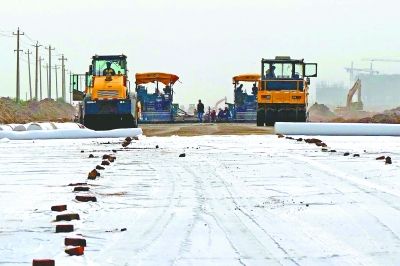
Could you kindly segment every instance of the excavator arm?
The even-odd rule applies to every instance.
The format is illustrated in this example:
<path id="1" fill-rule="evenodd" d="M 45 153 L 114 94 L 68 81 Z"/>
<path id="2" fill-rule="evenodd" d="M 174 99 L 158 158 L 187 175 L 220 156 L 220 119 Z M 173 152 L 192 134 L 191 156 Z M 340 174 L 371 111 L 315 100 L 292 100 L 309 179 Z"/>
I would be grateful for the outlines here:
<path id="1" fill-rule="evenodd" d="M 346 107 L 349 109 L 352 107 L 352 100 L 355 93 L 358 92 L 358 99 L 357 99 L 360 104 L 361 102 L 361 81 L 362 80 L 358 79 L 357 80 L 353 86 L 349 91 L 347 97 Z"/>

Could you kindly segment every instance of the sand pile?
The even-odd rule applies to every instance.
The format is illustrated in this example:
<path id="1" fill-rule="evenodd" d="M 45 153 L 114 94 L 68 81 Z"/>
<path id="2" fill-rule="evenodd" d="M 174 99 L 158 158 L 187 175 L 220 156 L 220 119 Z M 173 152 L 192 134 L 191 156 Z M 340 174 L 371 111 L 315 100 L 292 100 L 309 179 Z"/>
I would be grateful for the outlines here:
<path id="1" fill-rule="evenodd" d="M 39 102 L 33 101 L 29 101 L 18 103 L 16 103 L 12 98 L 0 98 L 0 124 L 17 123 L 26 123 L 34 121 L 72 121 L 76 112 L 75 108 L 71 105 L 67 103 L 60 101 L 55 101 L 51 99 L 45 99 Z"/>
<path id="2" fill-rule="evenodd" d="M 315 122 L 327 122 L 332 120 L 336 118 L 336 116 L 326 105 L 322 104 L 314 103 L 309 109 L 309 117 L 310 121 Z"/>
<path id="3" fill-rule="evenodd" d="M 336 118 L 330 121 L 331 122 L 355 123 L 375 123 L 392 124 L 396 124 L 400 123 L 400 107 L 396 107 L 396 108 L 384 111 L 385 112 L 372 114 L 367 117 L 359 118 L 341 118 L 343 117 Z"/>

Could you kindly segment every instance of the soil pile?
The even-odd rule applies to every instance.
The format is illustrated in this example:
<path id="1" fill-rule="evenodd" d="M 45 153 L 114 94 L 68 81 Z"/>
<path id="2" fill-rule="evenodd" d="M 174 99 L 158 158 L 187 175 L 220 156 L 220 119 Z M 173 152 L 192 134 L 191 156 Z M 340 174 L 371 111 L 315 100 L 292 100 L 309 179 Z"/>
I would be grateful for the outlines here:
<path id="1" fill-rule="evenodd" d="M 396 108 L 384 111 L 384 112 L 361 118 L 351 118 L 347 119 L 343 118 L 337 118 L 332 120 L 331 122 L 355 123 L 373 123 L 394 124 L 399 124 L 400 122 L 400 107 L 396 107 Z"/>
<path id="2" fill-rule="evenodd" d="M 314 103 L 309 109 L 309 117 L 310 121 L 315 122 L 328 122 L 336 118 L 336 116 L 326 105 L 322 104 Z"/>
<path id="3" fill-rule="evenodd" d="M 16 103 L 12 98 L 0 98 L 0 124 L 17 123 L 26 123 L 36 121 L 51 121 L 55 122 L 57 121 L 61 122 L 72 121 L 76 112 L 75 108 L 71 105 L 67 103 L 60 101 L 55 101 L 51 99 L 45 99 L 39 102 L 35 101 L 29 101 L 18 103 Z"/>

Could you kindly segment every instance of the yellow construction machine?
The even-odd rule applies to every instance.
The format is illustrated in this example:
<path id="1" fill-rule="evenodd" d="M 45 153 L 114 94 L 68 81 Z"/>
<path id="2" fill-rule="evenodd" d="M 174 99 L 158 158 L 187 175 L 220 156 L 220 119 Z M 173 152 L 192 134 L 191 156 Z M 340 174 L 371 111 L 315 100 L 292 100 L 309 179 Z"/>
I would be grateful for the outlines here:
<path id="1" fill-rule="evenodd" d="M 310 77 L 317 77 L 317 63 L 305 63 L 303 59 L 292 59 L 287 56 L 279 56 L 274 59 L 262 59 L 261 64 L 261 81 L 259 85 L 257 96 L 257 126 L 273 126 L 275 122 L 307 122 L 308 90 L 310 82 Z"/>
<path id="2" fill-rule="evenodd" d="M 126 128 L 137 127 L 140 107 L 135 94 L 129 91 L 129 82 L 127 74 L 127 64 L 125 55 L 109 55 L 105 56 L 95 55 L 92 59 L 92 63 L 89 67 L 89 71 L 85 75 L 85 91 L 83 94 L 83 100 L 80 106 L 80 121 L 88 128 L 96 130 L 106 130 L 118 128 Z M 78 86 L 78 82 L 73 82 L 73 86 Z M 74 87 L 74 92 L 79 90 Z"/>

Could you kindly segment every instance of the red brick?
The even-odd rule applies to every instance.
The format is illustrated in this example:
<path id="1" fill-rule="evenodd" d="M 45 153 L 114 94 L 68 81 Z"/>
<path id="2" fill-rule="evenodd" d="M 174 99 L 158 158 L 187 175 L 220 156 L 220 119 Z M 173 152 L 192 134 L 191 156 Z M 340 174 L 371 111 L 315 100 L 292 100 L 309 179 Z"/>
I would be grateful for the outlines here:
<path id="1" fill-rule="evenodd" d="M 100 176 L 100 173 L 95 169 L 93 169 L 93 170 L 89 172 L 88 176 L 88 180 L 89 179 L 93 180 L 96 179 L 97 176 Z"/>
<path id="2" fill-rule="evenodd" d="M 74 226 L 71 224 L 59 224 L 61 225 L 56 225 L 56 233 L 67 232 L 73 232 L 74 230 Z"/>
<path id="3" fill-rule="evenodd" d="M 57 215 L 56 217 L 56 221 L 67 221 L 76 220 L 80 220 L 79 214 L 71 213 L 73 214 L 65 214 Z"/>
<path id="4" fill-rule="evenodd" d="M 92 196 L 78 196 L 80 195 L 76 196 L 75 198 L 77 201 L 86 202 L 92 201 L 93 202 L 97 202 L 97 201 L 96 197 Z"/>
<path id="5" fill-rule="evenodd" d="M 104 170 L 105 168 L 99 165 L 97 165 L 96 168 L 98 170 Z"/>
<path id="6" fill-rule="evenodd" d="M 61 212 L 67 210 L 67 205 L 55 205 L 57 206 L 52 206 L 51 209 L 53 211 Z"/>
<path id="7" fill-rule="evenodd" d="M 71 183 L 67 186 L 80 186 L 87 185 L 87 183 Z"/>
<path id="8" fill-rule="evenodd" d="M 83 191 L 89 191 L 90 188 L 88 187 L 84 187 L 78 186 L 73 188 L 75 189 L 73 190 L 74 192 Z"/>
<path id="9" fill-rule="evenodd" d="M 82 246 L 77 246 L 79 247 L 69 248 L 65 249 L 65 251 L 68 255 L 75 256 L 80 256 L 84 254 L 84 247 Z"/>
<path id="10" fill-rule="evenodd" d="M 51 259 L 33 259 L 32 266 L 55 266 L 55 261 Z"/>
<path id="11" fill-rule="evenodd" d="M 81 246 L 86 247 L 86 240 L 82 238 L 65 238 L 64 244 L 66 245 L 64 246 Z"/>

